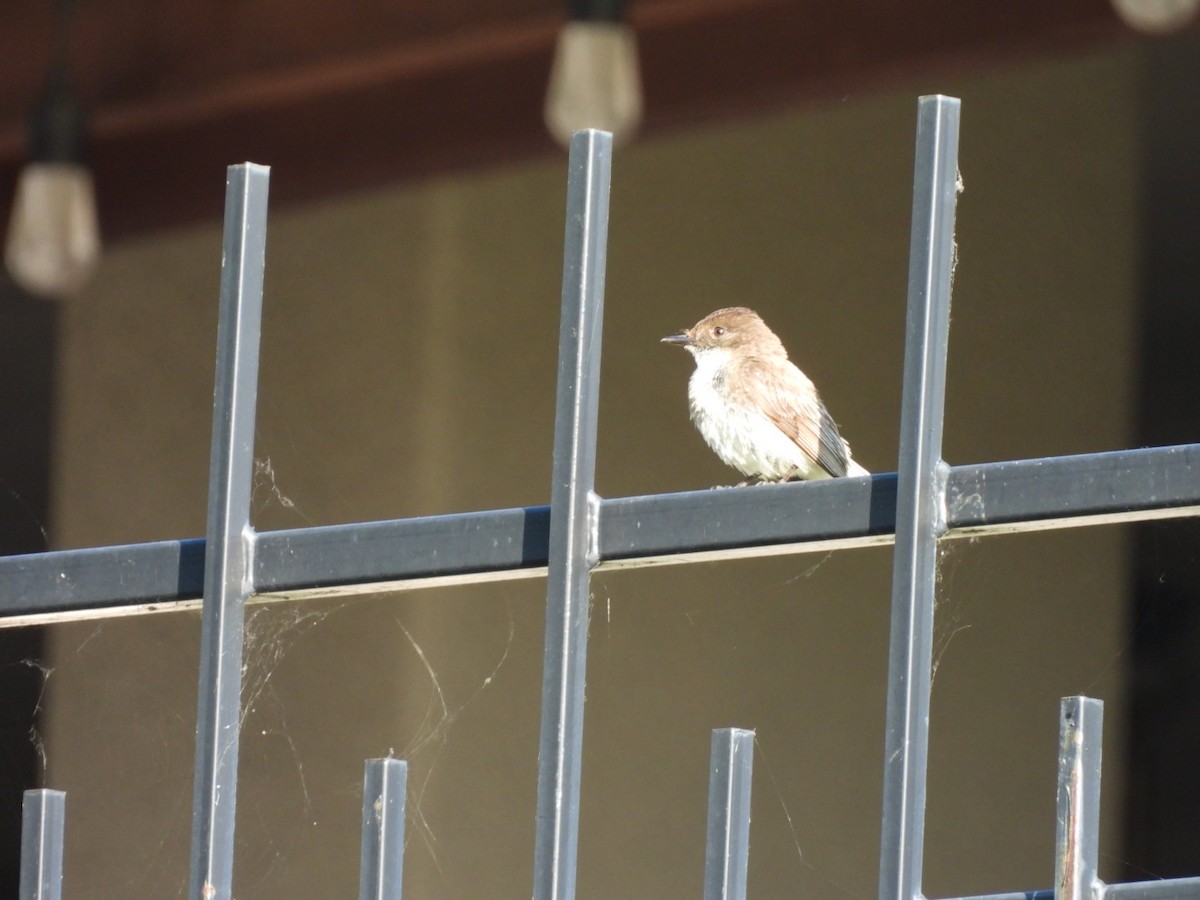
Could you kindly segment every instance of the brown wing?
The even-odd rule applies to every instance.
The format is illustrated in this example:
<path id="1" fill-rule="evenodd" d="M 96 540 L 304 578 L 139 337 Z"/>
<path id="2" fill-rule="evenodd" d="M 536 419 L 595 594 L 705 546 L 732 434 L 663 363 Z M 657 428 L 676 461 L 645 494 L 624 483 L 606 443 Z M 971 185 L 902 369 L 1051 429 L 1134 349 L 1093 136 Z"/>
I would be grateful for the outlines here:
<path id="1" fill-rule="evenodd" d="M 798 369 L 788 361 L 764 361 L 755 359 L 745 362 L 742 372 L 750 378 L 755 386 L 755 392 L 768 418 L 800 447 L 802 451 L 833 477 L 841 477 L 847 473 L 848 455 L 835 423 L 822 402 L 812 382 Z"/>

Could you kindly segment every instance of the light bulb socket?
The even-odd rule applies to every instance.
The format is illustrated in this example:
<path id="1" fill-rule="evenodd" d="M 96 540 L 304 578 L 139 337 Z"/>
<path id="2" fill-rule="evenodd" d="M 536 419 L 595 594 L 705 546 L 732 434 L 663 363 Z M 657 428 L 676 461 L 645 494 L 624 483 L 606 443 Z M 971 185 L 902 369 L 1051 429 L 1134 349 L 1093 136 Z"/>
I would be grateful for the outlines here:
<path id="1" fill-rule="evenodd" d="M 65 77 L 57 73 L 52 78 L 48 87 L 30 114 L 30 161 L 37 162 L 83 164 L 85 160 L 85 133 L 86 125 L 84 112 L 72 93 Z"/>
<path id="2" fill-rule="evenodd" d="M 616 22 L 620 21 L 624 4 L 622 0 L 568 0 L 568 18 L 572 21 L 599 22 Z"/>

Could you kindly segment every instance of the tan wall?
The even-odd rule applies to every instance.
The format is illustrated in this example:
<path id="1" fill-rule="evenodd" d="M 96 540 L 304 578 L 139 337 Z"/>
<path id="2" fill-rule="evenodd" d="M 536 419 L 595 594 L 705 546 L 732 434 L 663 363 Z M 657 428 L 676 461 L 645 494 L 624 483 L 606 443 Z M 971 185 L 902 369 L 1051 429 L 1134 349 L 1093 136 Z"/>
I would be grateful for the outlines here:
<path id="1" fill-rule="evenodd" d="M 736 480 L 708 452 L 685 418 L 686 357 L 657 340 L 720 305 L 755 305 L 815 380 L 864 465 L 883 472 L 895 466 L 916 94 L 935 88 L 964 97 L 958 273 L 952 331 L 945 456 L 953 463 L 1124 447 L 1128 441 L 1133 368 L 1136 55 L 1126 50 L 962 81 L 948 80 L 639 143 L 615 158 L 597 489 L 606 496 L 700 488 Z M 254 520 L 263 529 L 545 503 L 548 494 L 565 165 L 554 160 L 386 190 L 276 214 L 271 219 L 257 452 L 262 464 Z M 664 899 L 700 893 L 709 729 L 732 724 L 759 729 L 750 884 L 755 897 L 870 897 L 876 885 L 890 558 L 887 548 L 601 575 L 595 580 L 589 671 L 579 896 Z M 251 614 L 239 811 L 238 898 L 347 897 L 355 892 L 362 759 L 394 751 L 411 759 L 407 896 L 521 898 L 530 891 L 544 584 L 531 581 L 388 597 L 256 607 Z M 1053 853 L 1057 699 L 1083 691 L 1108 701 L 1105 848 L 1115 850 L 1121 785 L 1126 551 L 1122 532 L 1110 528 L 959 543 L 945 553 L 939 611 L 925 892 L 929 896 L 1049 887 Z M 203 531 L 220 244 L 217 224 L 112 248 L 93 287 L 65 312 L 54 527 L 59 547 L 196 536 Z M 91 899 L 182 896 L 188 843 L 198 617 L 183 614 L 57 627 L 47 697 L 48 785 L 69 791 L 68 891 Z"/>

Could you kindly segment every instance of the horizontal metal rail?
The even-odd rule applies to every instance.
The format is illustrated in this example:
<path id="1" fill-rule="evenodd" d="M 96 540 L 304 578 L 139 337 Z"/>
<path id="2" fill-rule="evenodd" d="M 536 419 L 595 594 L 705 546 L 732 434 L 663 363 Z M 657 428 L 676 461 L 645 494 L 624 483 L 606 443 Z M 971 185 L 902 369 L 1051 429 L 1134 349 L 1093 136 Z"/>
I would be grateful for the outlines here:
<path id="1" fill-rule="evenodd" d="M 891 543 L 895 518 L 895 475 L 884 474 L 868 479 L 844 479 L 610 499 L 599 501 L 599 556 L 601 569 L 804 552 Z M 547 561 L 550 509 L 543 506 L 259 533 L 255 538 L 253 581 L 258 600 L 341 595 L 545 575 Z M 947 480 L 947 538 L 1200 515 L 1200 444 L 951 467 Z M 197 607 L 201 596 L 205 547 L 202 538 L 0 557 L 0 627 Z"/>
<path id="2" fill-rule="evenodd" d="M 1163 880 L 1096 885 L 1095 900 L 1197 900 L 1200 896 L 1200 877 Z M 943 898 L 943 900 L 1055 900 L 1055 892 L 1050 889 L 1033 891 L 993 894 L 954 898 Z"/>

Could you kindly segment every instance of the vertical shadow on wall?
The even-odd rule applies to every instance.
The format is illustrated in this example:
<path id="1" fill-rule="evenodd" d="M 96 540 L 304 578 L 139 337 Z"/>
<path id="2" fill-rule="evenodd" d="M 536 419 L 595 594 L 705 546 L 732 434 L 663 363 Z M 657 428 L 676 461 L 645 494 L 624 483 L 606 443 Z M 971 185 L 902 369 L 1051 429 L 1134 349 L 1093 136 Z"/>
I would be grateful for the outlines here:
<path id="1" fill-rule="evenodd" d="M 56 310 L 53 304 L 28 297 L 0 274 L 0 435 L 0 555 L 37 552 L 47 548 L 50 463 L 51 459 Z M 37 715 L 44 679 L 41 666 L 43 629 L 34 627 L 0 629 L 0 896 L 18 895 L 22 796 L 25 789 L 41 786 L 41 763 L 37 743 Z"/>
<path id="2" fill-rule="evenodd" d="M 1200 520 L 1188 519 L 1139 525 L 1134 539 L 1134 587 L 1133 658 L 1125 863 L 1129 880 L 1200 875 L 1200 719 Z M 1200 442 L 1200 38 L 1194 36 L 1146 44 L 1140 100 L 1142 197 L 1141 279 L 1142 327 L 1137 441 L 1141 446 Z"/>

